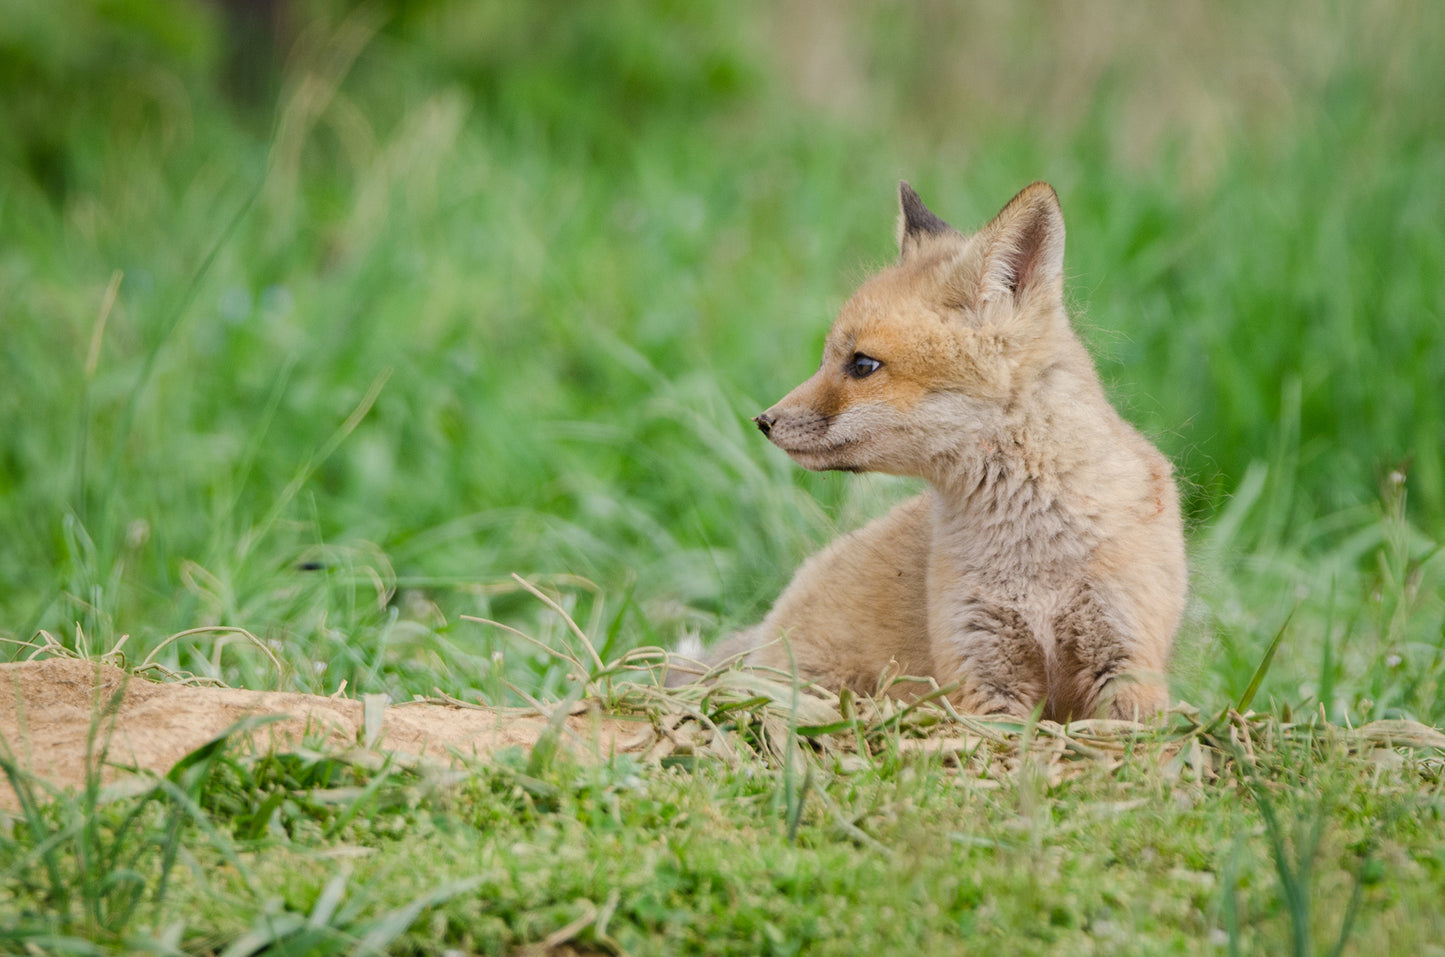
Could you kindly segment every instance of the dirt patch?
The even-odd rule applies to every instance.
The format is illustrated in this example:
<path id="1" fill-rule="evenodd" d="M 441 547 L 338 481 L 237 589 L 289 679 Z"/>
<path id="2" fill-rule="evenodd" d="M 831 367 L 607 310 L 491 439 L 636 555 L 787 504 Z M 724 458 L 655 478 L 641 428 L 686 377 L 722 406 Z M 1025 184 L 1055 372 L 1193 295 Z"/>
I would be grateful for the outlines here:
<path id="1" fill-rule="evenodd" d="M 104 663 L 58 658 L 0 665 L 0 754 L 13 755 L 22 769 L 60 788 L 79 788 L 95 753 L 105 746 L 106 764 L 101 773 L 106 784 L 138 769 L 164 774 L 187 754 L 248 716 L 281 715 L 284 719 L 250 732 L 252 745 L 260 748 L 323 744 L 340 750 L 360 748 L 368 730 L 362 701 L 292 693 L 264 692 L 153 682 Z M 549 717 L 534 711 L 471 708 L 442 704 L 411 703 L 386 707 L 370 749 L 447 763 L 459 757 L 482 757 L 511 746 L 532 747 L 548 727 Z M 563 741 L 579 755 L 603 755 L 626 750 L 646 725 L 583 711 L 565 718 Z M 16 797 L 8 785 L 0 788 L 0 807 L 15 808 Z"/>
<path id="2" fill-rule="evenodd" d="M 1445 733 L 1412 721 L 1384 720 L 1353 728 L 1281 722 L 1268 714 L 1205 714 L 1180 703 L 1161 728 L 1124 721 L 1090 720 L 1064 725 L 952 714 L 931 705 L 901 708 L 891 699 L 853 699 L 845 710 L 837 696 L 798 693 L 761 673 L 738 671 L 724 673 L 707 685 L 674 690 L 661 710 L 642 706 L 655 698 L 639 695 L 638 716 L 629 720 L 579 703 L 561 720 L 560 744 L 582 759 L 629 752 L 648 764 L 679 754 L 732 762 L 749 753 L 781 765 L 790 759 L 793 734 L 803 734 L 821 761 L 842 768 L 866 768 L 876 753 L 929 753 L 972 786 L 992 786 L 1025 770 L 1055 785 L 1077 775 L 1153 761 L 1169 779 L 1199 784 L 1217 781 L 1241 755 L 1275 747 L 1283 737 L 1369 754 L 1372 760 L 1399 762 L 1412 750 L 1438 775 Z M 248 716 L 283 716 L 244 735 L 255 749 L 324 748 L 328 753 L 395 754 L 441 765 L 491 755 L 508 747 L 532 748 L 549 727 L 551 716 L 538 710 L 475 708 L 433 703 L 407 703 L 369 709 L 364 701 L 290 693 L 262 692 L 154 682 L 103 663 L 57 658 L 0 666 L 0 756 L 13 756 L 21 768 L 55 788 L 80 788 L 103 750 L 102 780 L 109 784 L 140 770 L 164 775 L 181 759 Z M 0 811 L 18 804 L 8 783 L 0 783 Z M 726 710 L 730 718 L 719 724 L 702 716 Z"/>

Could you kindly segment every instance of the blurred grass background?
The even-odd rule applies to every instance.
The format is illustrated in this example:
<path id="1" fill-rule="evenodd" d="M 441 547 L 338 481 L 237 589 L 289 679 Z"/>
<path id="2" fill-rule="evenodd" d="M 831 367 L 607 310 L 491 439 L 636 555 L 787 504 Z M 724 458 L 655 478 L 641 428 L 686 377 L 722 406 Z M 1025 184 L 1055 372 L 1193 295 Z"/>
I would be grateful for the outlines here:
<path id="1" fill-rule="evenodd" d="M 559 693 L 563 673 L 538 650 L 459 615 L 493 616 L 546 641 L 566 641 L 565 626 L 508 578 L 515 571 L 552 589 L 609 650 L 716 633 L 759 616 L 804 554 L 907 492 L 896 479 L 806 475 L 755 434 L 747 420 L 811 371 L 832 313 L 862 275 L 891 258 L 896 180 L 906 177 L 950 223 L 973 229 L 1034 178 L 1060 190 L 1069 226 L 1070 299 L 1116 403 L 1178 463 L 1193 533 L 1195 604 L 1176 659 L 1177 695 L 1210 708 L 1240 693 L 1275 631 L 1289 630 L 1262 701 L 1354 720 L 1396 713 L 1445 722 L 1442 415 L 1445 140 L 1439 120 L 1445 16 L 1407 0 L 1324 5 L 865 2 L 528 4 L 441 2 L 207 4 L 193 0 L 0 0 L 0 636 L 23 642 L 43 630 L 70 647 L 144 657 L 173 634 L 207 624 L 247 628 L 283 659 L 285 675 L 233 634 L 191 635 L 156 652 L 163 665 L 253 686 L 487 696 Z"/>

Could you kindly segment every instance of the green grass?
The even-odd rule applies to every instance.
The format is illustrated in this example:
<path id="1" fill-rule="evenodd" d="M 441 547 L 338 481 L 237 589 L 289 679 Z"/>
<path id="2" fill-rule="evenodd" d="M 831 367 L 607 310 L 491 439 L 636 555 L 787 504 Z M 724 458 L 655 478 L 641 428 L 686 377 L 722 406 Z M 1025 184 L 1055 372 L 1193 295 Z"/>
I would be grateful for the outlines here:
<path id="1" fill-rule="evenodd" d="M 575 763 L 564 749 L 542 759 L 513 749 L 459 775 L 340 760 L 314 752 L 245 757 L 218 738 L 144 795 L 107 800 L 92 786 L 76 797 L 31 803 L 0 839 L 8 865 L 1 903 L 16 917 L 0 939 L 78 953 L 117 948 L 157 952 L 438 953 L 447 948 L 489 953 L 566 942 L 587 952 L 787 954 L 923 948 L 932 953 L 998 942 L 1018 952 L 1186 953 L 1315 951 L 1310 941 L 1363 953 L 1427 952 L 1441 933 L 1440 758 L 1376 747 L 1331 726 L 1233 718 L 1204 726 L 1181 719 L 1132 741 L 1086 734 L 1059 751 L 1064 739 L 999 728 L 957 751 L 907 748 L 918 725 L 866 731 L 869 746 L 845 763 L 821 735 L 799 755 L 812 786 L 798 793 L 764 751 L 735 750 L 763 712 L 735 707 L 712 717 L 735 744 L 732 760 L 706 755 L 663 768 L 623 754 L 601 763 Z"/>
<path id="2" fill-rule="evenodd" d="M 1338 726 L 1395 717 L 1445 724 L 1445 405 L 1440 402 L 1445 141 L 1431 106 L 1445 82 L 1445 21 L 1412 4 L 1332 5 L 1299 15 L 1241 6 L 1139 12 L 1125 4 L 990 11 L 861 4 L 842 17 L 815 6 L 609 4 L 571 12 L 504 4 L 298 4 L 292 53 L 274 73 L 237 85 L 216 9 L 182 2 L 0 5 L 0 640 L 50 640 L 248 687 L 511 700 L 565 696 L 567 667 L 551 654 L 473 618 L 494 619 L 558 648 L 572 641 L 566 622 L 510 577 L 537 582 L 582 625 L 604 658 L 754 621 L 804 554 L 907 492 L 896 479 L 802 474 L 746 421 L 811 371 L 830 316 L 861 275 L 892 256 L 894 183 L 907 177 L 951 223 L 972 228 L 1035 177 L 1059 188 L 1069 225 L 1069 296 L 1115 402 L 1178 463 L 1190 519 L 1194 603 L 1174 661 L 1175 694 L 1211 714 L 1242 698 L 1275 636 L 1280 643 L 1252 705 L 1280 721 L 1320 714 Z M 284 797 L 267 814 L 189 797 L 182 853 L 162 881 L 163 805 L 50 803 L 5 833 L 16 854 L 76 870 L 84 901 L 123 898 L 126 918 L 110 923 L 41 882 L 0 903 L 30 915 L 24 927 L 121 948 L 152 932 L 191 951 L 292 934 L 298 951 L 330 934 L 496 951 L 536 942 L 586 916 L 585 945 L 630 952 L 824 952 L 981 938 L 1029 951 L 1256 952 L 1303 941 L 1328 952 L 1357 885 L 1363 888 L 1346 952 L 1413 952 L 1440 936 L 1439 764 L 1379 770 L 1355 755 L 1290 747 L 1267 757 L 1261 778 L 1192 791 L 1127 768 L 1058 786 L 944 787 L 926 762 L 847 776 L 755 761 L 685 774 L 617 766 L 549 769 L 550 804 L 540 808 L 504 762 L 439 795 L 394 772 L 336 832 Z M 84 858 L 110 834 L 143 883 L 104 884 Z M 286 793 L 240 773 L 216 795 Z M 840 837 L 844 819 L 871 839 Z"/>

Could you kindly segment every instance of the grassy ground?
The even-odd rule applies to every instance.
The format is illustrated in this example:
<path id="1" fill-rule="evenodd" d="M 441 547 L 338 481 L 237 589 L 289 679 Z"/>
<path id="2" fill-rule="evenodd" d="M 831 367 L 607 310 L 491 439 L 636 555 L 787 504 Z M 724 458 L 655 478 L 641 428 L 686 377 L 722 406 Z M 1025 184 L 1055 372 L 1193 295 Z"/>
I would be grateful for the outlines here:
<path id="1" fill-rule="evenodd" d="M 0 15 L 0 465 L 0 638 L 22 643 L 41 633 L 82 654 L 111 650 L 241 686 L 513 700 L 564 696 L 567 672 L 552 655 L 461 615 L 493 618 L 560 647 L 566 624 L 508 577 L 515 571 L 551 589 L 606 656 L 754 620 L 804 554 L 908 491 L 894 479 L 804 475 L 750 430 L 750 416 L 811 371 L 830 315 L 860 276 L 892 255 L 893 184 L 906 177 L 956 226 L 978 225 L 1032 178 L 1059 188 L 1069 225 L 1070 296 L 1115 401 L 1179 463 L 1191 519 L 1195 602 L 1175 661 L 1175 693 L 1211 715 L 1238 700 L 1277 634 L 1281 647 L 1254 702 L 1280 725 L 1305 714 L 1342 726 L 1391 717 L 1445 724 L 1445 492 L 1440 277 L 1445 274 L 1445 145 L 1433 112 L 1445 22 L 1424 7 L 1390 3 L 1289 15 L 1273 8 L 1046 4 L 1010 12 L 862 4 L 841 18 L 825 4 L 589 7 L 563 16 L 527 5 L 302 5 L 288 28 L 294 51 L 274 74 L 235 68 L 216 9 L 180 3 L 21 3 Z M 818 779 L 803 803 L 775 760 L 676 772 L 618 766 L 483 769 L 457 789 L 358 770 L 366 814 L 289 798 L 296 826 L 248 831 L 257 782 L 209 783 L 139 805 L 60 804 L 5 837 L 27 932 L 94 936 L 108 944 L 165 926 L 188 948 L 225 950 L 272 916 L 358 934 L 393 929 L 415 950 L 533 945 L 587 916 L 586 946 L 631 951 L 857 951 L 859 942 L 998 940 L 1017 950 L 1277 951 L 1306 927 L 1327 951 L 1359 886 L 1352 947 L 1410 953 L 1440 938 L 1439 762 L 1383 767 L 1345 749 L 1294 743 L 1270 748 L 1252 777 L 1185 790 L 1152 771 L 1103 770 L 1060 785 L 1009 779 L 994 789 L 941 785 L 936 763 L 906 761 Z M 132 812 L 137 823 L 113 842 L 135 871 L 94 893 L 137 893 L 137 909 L 94 914 L 39 863 L 103 877 L 91 855 Z M 170 637 L 203 625 L 246 628 L 284 667 L 230 631 Z M 92 842 L 57 858 L 43 828 Z M 1309 881 L 1303 905 L 1289 894 L 1291 860 Z M 274 767 L 265 788 L 314 787 Z M 175 802 L 187 809 L 164 865 Z"/>
<path id="2" fill-rule="evenodd" d="M 674 759 L 663 768 L 624 755 L 599 765 L 512 751 L 459 777 L 354 765 L 312 753 L 245 760 L 214 749 L 199 753 L 145 797 L 115 802 L 95 793 L 33 806 L 0 842 L 14 861 L 3 899 L 14 915 L 0 942 L 75 953 L 98 947 L 168 952 L 402 953 L 534 951 L 566 944 L 583 952 L 741 954 L 899 952 L 947 953 L 998 945 L 1019 953 L 1435 953 L 1442 928 L 1439 733 L 1432 758 L 1369 746 L 1338 728 L 1281 725 L 1272 717 L 1201 727 L 1178 717 L 1167 731 L 1128 739 L 1107 733 L 1066 738 L 996 725 L 966 742 L 960 734 L 925 752 L 906 731 L 875 732 L 849 762 L 826 750 L 771 766 L 757 757 Z M 737 729 L 749 726 L 744 709 L 728 712 Z"/>

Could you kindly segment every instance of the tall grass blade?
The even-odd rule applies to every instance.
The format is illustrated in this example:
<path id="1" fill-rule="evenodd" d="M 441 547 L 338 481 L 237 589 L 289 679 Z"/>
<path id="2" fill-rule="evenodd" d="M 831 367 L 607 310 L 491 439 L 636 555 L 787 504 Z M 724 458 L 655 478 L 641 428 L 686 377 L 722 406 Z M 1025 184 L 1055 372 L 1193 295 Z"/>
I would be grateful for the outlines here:
<path id="1" fill-rule="evenodd" d="M 1266 676 L 1291 621 L 1300 607 L 1296 604 L 1279 628 L 1271 641 L 1250 682 L 1236 703 L 1235 710 L 1243 714 L 1248 709 Z"/>

